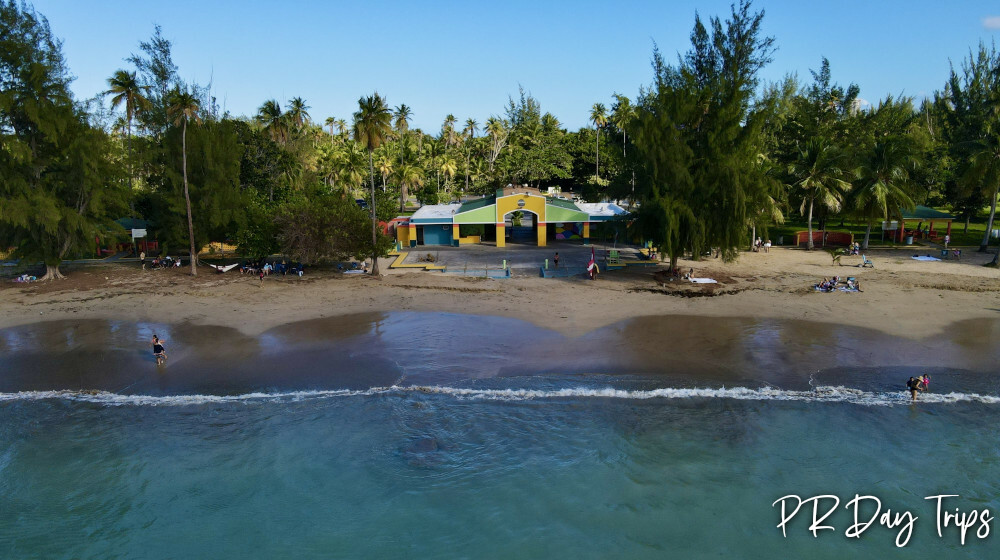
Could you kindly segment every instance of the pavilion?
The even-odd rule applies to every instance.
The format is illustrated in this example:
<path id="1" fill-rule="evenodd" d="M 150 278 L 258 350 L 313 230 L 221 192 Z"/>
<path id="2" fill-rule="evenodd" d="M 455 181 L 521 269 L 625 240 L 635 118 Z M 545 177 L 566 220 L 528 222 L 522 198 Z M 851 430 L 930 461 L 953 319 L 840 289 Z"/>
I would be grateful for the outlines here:
<path id="1" fill-rule="evenodd" d="M 935 224 L 945 223 L 945 234 L 950 236 L 952 221 L 956 219 L 955 216 L 924 206 L 916 206 L 914 210 L 910 211 L 903 209 L 899 227 L 896 233 L 898 236 L 897 242 L 903 242 L 905 236 L 912 235 L 919 238 L 924 237 L 924 234 L 920 231 L 926 223 L 926 238 L 934 240 L 938 237 L 939 231 L 935 231 Z M 912 225 L 911 230 L 907 233 L 906 224 L 908 222 Z"/>
<path id="2" fill-rule="evenodd" d="M 579 240 L 589 245 L 592 224 L 609 221 L 628 213 L 614 203 L 576 203 L 568 200 L 526 192 L 505 194 L 501 189 L 494 195 L 461 203 L 423 206 L 404 223 L 398 224 L 396 228 L 397 239 L 403 247 L 415 247 L 419 245 L 447 245 L 456 246 L 472 243 L 495 242 L 497 247 L 504 247 L 508 241 L 528 243 L 533 241 L 539 246 L 546 246 L 549 241 L 566 240 Z"/>

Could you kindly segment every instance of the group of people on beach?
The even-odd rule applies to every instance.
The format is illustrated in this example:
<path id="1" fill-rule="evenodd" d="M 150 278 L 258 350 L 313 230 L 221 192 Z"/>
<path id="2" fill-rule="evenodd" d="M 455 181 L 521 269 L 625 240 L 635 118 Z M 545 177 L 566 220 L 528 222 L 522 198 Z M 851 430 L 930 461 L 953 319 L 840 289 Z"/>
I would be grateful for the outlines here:
<path id="1" fill-rule="evenodd" d="M 910 377 L 906 384 L 907 389 L 910 393 L 913 401 L 917 400 L 917 394 L 921 391 L 927 391 L 929 386 L 930 378 L 930 374 L 925 374 L 918 377 Z"/>
<path id="2" fill-rule="evenodd" d="M 757 237 L 754 243 L 753 248 L 753 252 L 758 252 L 762 251 L 766 253 L 768 252 L 772 244 L 771 240 L 762 241 L 762 237 Z"/>
<path id="3" fill-rule="evenodd" d="M 828 280 L 824 278 L 822 281 L 814 285 L 815 290 L 826 293 L 837 291 L 841 282 L 841 278 L 838 276 L 834 276 Z M 855 277 L 848 277 L 846 281 L 846 290 L 861 292 L 860 283 Z"/>
<path id="4" fill-rule="evenodd" d="M 168 255 L 163 257 L 155 256 L 151 262 L 151 269 L 156 269 L 177 267 L 181 267 L 181 258 L 179 257 L 175 259 Z M 144 271 L 146 266 L 146 252 L 141 252 L 139 256 L 141 267 Z"/>

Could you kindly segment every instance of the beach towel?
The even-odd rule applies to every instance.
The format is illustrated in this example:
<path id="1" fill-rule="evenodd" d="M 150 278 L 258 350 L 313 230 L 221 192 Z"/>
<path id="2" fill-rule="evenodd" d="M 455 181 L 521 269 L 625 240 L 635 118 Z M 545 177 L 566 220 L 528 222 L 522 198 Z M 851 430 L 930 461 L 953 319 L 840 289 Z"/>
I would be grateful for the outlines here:
<path id="1" fill-rule="evenodd" d="M 715 279 L 707 278 L 700 278 L 692 277 L 688 279 L 693 283 L 704 284 L 714 284 L 719 282 Z"/>
<path id="2" fill-rule="evenodd" d="M 348 270 L 343 272 L 343 274 L 349 274 L 356 275 L 367 274 L 367 272 L 363 270 Z"/>
<path id="3" fill-rule="evenodd" d="M 235 267 L 239 266 L 238 262 L 237 264 L 228 265 L 222 266 L 224 265 L 217 265 L 209 264 L 209 266 L 221 272 L 227 272 Z"/>
<path id="4" fill-rule="evenodd" d="M 913 260 L 922 261 L 939 261 L 942 259 L 930 256 L 919 256 L 915 255 L 911 257 Z"/>

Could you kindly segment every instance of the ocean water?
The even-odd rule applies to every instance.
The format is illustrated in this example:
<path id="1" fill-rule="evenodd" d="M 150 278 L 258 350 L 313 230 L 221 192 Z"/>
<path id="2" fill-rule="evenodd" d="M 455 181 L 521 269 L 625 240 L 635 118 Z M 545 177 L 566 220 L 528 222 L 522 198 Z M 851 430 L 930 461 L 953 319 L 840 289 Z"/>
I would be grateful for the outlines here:
<path id="1" fill-rule="evenodd" d="M 994 515 L 1000 504 L 1000 379 L 992 321 L 956 326 L 928 340 L 894 337 L 860 329 L 792 322 L 666 317 L 642 318 L 572 339 L 514 320 L 456 315 L 400 313 L 289 325 L 252 338 L 225 329 L 107 322 L 48 323 L 0 331 L 0 558 L 844 558 L 996 558 L 996 521 L 971 526 L 964 539 L 953 525 L 938 536 L 935 504 L 924 497 L 950 493 L 945 511 Z M 872 524 L 858 539 L 844 536 L 855 520 L 845 504 L 857 494 L 876 496 L 894 515 L 907 511 L 917 517 L 905 547 L 895 546 L 901 530 Z M 781 531 L 779 497 L 837 495 L 842 502 L 816 538 L 809 532 L 810 502 Z M 915 404 L 900 390 L 909 374 L 932 373 L 931 390 Z M 167 339 L 168 365 L 157 369 L 144 346 L 154 330 Z M 869 501 L 860 520 L 872 516 Z"/>

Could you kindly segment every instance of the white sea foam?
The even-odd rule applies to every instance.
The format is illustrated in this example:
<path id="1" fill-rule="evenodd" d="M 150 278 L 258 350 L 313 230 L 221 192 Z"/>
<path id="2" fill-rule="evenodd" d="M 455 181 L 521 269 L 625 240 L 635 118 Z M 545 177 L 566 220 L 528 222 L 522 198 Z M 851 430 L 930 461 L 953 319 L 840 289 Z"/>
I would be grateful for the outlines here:
<path id="1" fill-rule="evenodd" d="M 517 401 L 575 399 L 667 400 L 688 399 L 721 399 L 755 401 L 785 401 L 846 403 L 869 406 L 891 406 L 911 403 L 908 393 L 902 392 L 874 392 L 840 386 L 819 386 L 812 390 L 803 391 L 779 389 L 774 387 L 752 388 L 745 387 L 719 388 L 664 388 L 645 390 L 628 390 L 609 387 L 599 388 L 578 387 L 558 389 L 488 389 L 439 386 L 392 386 L 358 390 L 320 390 L 265 393 L 259 392 L 234 395 L 170 395 L 164 396 L 123 394 L 100 391 L 30 391 L 11 393 L 0 393 L 0 401 L 63 400 L 113 406 L 185 406 L 234 403 L 287 402 L 345 397 L 358 397 L 417 393 L 441 395 L 464 400 Z M 922 393 L 917 403 L 946 404 L 968 402 L 988 404 L 1000 404 L 1000 396 L 953 392 L 949 393 Z"/>

